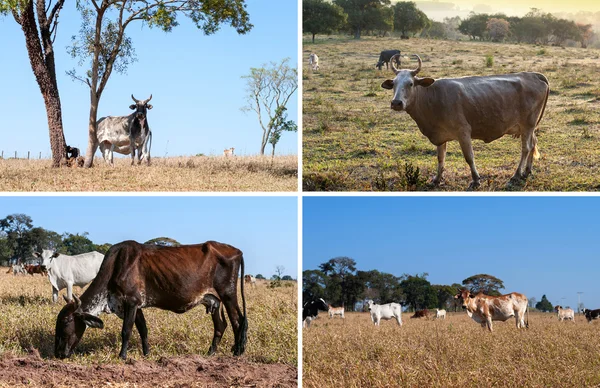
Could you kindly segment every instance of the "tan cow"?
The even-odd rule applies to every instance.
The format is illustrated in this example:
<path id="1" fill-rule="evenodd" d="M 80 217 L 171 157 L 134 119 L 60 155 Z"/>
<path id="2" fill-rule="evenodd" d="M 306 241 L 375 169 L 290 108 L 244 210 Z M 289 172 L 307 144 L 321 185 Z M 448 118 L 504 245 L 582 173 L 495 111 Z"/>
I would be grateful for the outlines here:
<path id="1" fill-rule="evenodd" d="M 476 295 L 467 290 L 462 290 L 459 294 L 455 295 L 454 299 L 462 299 L 462 305 L 470 317 L 484 328 L 487 327 L 491 333 L 492 330 L 492 321 L 505 321 L 513 317 L 516 319 L 516 328 L 528 328 L 528 319 L 525 323 L 525 314 L 527 310 L 528 299 L 525 295 L 518 293 L 514 293 L 498 296 L 492 296 L 486 295 L 480 292 Z"/>
<path id="2" fill-rule="evenodd" d="M 246 284 L 250 284 L 252 287 L 256 287 L 256 279 L 254 276 L 250 275 L 245 275 L 244 277 L 244 281 Z"/>
<path id="3" fill-rule="evenodd" d="M 475 166 L 472 144 L 472 139 L 478 139 L 488 143 L 506 135 L 520 136 L 522 145 L 521 160 L 511 181 L 525 179 L 531 172 L 533 159 L 539 157 L 536 137 L 534 132 L 542 118 L 550 90 L 547 78 L 539 73 L 528 72 L 500 75 L 439 79 L 416 77 L 422 66 L 422 61 L 418 55 L 414 55 L 418 61 L 418 67 L 413 70 L 398 70 L 394 64 L 395 56 L 389 61 L 396 76 L 383 82 L 381 88 L 393 90 L 393 98 L 390 106 L 392 110 L 407 112 L 416 123 L 420 131 L 437 147 L 438 163 L 437 174 L 433 179 L 433 184 L 439 184 L 443 177 L 447 141 L 457 140 L 460 144 L 463 155 L 471 170 L 472 180 L 469 189 L 480 186 L 480 177 Z"/>
<path id="4" fill-rule="evenodd" d="M 234 156 L 234 147 L 229 148 L 231 149 L 225 149 L 223 152 L 223 156 L 227 157 Z"/>
<path id="5" fill-rule="evenodd" d="M 556 307 L 555 305 L 555 311 L 557 312 L 558 318 L 561 322 L 566 319 L 570 320 L 574 322 L 574 310 L 570 308 L 563 309 L 562 306 L 557 305 Z"/>
<path id="6" fill-rule="evenodd" d="M 342 318 L 344 318 L 344 307 L 335 307 L 331 305 L 328 305 L 329 310 L 328 308 L 329 317 L 332 318 L 338 315 Z"/>

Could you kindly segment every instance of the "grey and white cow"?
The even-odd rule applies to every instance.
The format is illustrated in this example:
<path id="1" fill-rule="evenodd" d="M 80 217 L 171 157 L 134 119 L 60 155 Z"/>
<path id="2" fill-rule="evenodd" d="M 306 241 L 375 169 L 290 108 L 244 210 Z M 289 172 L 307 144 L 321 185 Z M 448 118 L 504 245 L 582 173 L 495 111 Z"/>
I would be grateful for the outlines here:
<path id="1" fill-rule="evenodd" d="M 52 286 L 52 299 L 55 304 L 58 299 L 58 294 L 60 290 L 67 288 L 67 299 L 72 302 L 72 291 L 73 285 L 83 287 L 92 281 L 96 276 L 104 259 L 104 255 L 96 251 L 72 256 L 60 254 L 51 250 L 43 250 L 41 253 L 37 252 L 33 254 L 42 260 L 42 265 L 47 268 L 49 280 Z"/>
<path id="2" fill-rule="evenodd" d="M 150 165 L 150 152 L 152 137 L 147 118 L 147 110 L 153 108 L 148 102 L 152 99 L 152 95 L 146 100 L 137 100 L 132 94 L 131 96 L 135 103 L 129 106 L 134 112 L 127 116 L 109 116 L 100 118 L 97 122 L 97 143 L 104 158 L 107 163 L 113 164 L 113 152 L 117 152 L 123 154 L 131 154 L 132 159 L 131 164 L 134 165 L 135 155 L 137 149 L 137 160 L 139 165 L 144 158 L 147 164 Z"/>
<path id="3" fill-rule="evenodd" d="M 395 78 L 384 81 L 381 86 L 385 89 L 393 90 L 393 98 L 390 106 L 393 111 L 406 111 L 416 123 L 419 129 L 437 148 L 438 163 L 437 174 L 433 179 L 433 184 L 439 184 L 443 176 L 447 141 L 457 140 L 461 147 L 463 155 L 471 170 L 472 180 L 469 188 L 477 188 L 480 184 L 480 177 L 475 166 L 472 144 L 472 139 L 478 139 L 488 143 L 506 135 L 520 136 L 522 145 L 521 159 L 512 180 L 524 179 L 531 173 L 533 159 L 538 158 L 537 139 L 534 133 L 543 116 L 550 90 L 547 78 L 540 73 L 528 72 L 500 75 L 439 79 L 416 77 L 422 66 L 422 61 L 418 55 L 413 55 L 418 61 L 418 66 L 415 70 L 397 69 L 391 60 Z"/>

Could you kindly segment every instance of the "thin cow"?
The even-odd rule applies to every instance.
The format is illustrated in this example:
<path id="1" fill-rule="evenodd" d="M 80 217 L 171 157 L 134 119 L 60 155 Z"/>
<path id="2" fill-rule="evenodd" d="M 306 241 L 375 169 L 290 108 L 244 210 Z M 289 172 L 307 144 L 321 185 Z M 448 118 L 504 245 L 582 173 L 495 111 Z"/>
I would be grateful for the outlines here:
<path id="1" fill-rule="evenodd" d="M 575 314 L 573 309 L 569 308 L 564 309 L 562 306 L 557 305 L 556 307 L 555 305 L 555 310 L 557 313 L 558 318 L 561 322 L 565 320 L 565 319 L 570 320 L 574 322 L 574 318 Z"/>
<path id="2" fill-rule="evenodd" d="M 482 328 L 488 328 L 491 333 L 493 331 L 492 326 L 492 321 L 505 321 L 513 317 L 515 318 L 517 329 L 522 328 L 528 328 L 528 317 L 525 323 L 525 313 L 528 311 L 527 306 L 528 301 L 526 296 L 520 293 L 513 292 L 509 294 L 498 296 L 485 295 L 482 291 L 475 295 L 468 290 L 463 290 L 455 296 L 454 299 L 462 299 L 463 303 L 463 309 L 466 309 L 468 315 L 476 322 L 481 324 Z"/>
<path id="3" fill-rule="evenodd" d="M 506 135 L 520 136 L 522 145 L 521 160 L 511 181 L 524 179 L 531 173 L 533 159 L 539 157 L 535 132 L 543 116 L 550 90 L 547 78 L 540 73 L 528 72 L 501 75 L 438 79 L 416 77 L 422 66 L 422 61 L 418 55 L 414 55 L 418 61 L 418 67 L 413 70 L 398 70 L 392 62 L 392 68 L 397 77 L 383 81 L 381 86 L 385 89 L 393 90 L 393 98 L 390 105 L 392 110 L 407 112 L 416 123 L 419 129 L 437 148 L 438 164 L 437 173 L 433 180 L 436 185 L 440 183 L 443 176 L 447 141 L 457 140 L 461 147 L 463 155 L 471 170 L 472 180 L 468 188 L 473 189 L 480 185 L 480 176 L 475 166 L 472 144 L 472 139 L 478 139 L 488 143 Z"/>
<path id="4" fill-rule="evenodd" d="M 153 107 L 148 103 L 152 98 L 152 94 L 147 100 L 137 100 L 132 94 L 131 96 L 134 102 L 129 108 L 136 111 L 127 116 L 109 116 L 100 118 L 97 122 L 97 126 L 96 141 L 93 148 L 93 154 L 98 146 L 104 158 L 107 163 L 113 164 L 113 152 L 117 152 L 123 154 L 131 154 L 131 164 L 134 164 L 135 157 L 137 149 L 137 161 L 139 165 L 144 158 L 147 164 L 150 165 L 150 153 L 152 137 L 147 118 L 147 110 Z"/>
<path id="5" fill-rule="evenodd" d="M 212 315 L 214 330 L 213 338 L 208 354 L 214 354 L 227 326 L 224 314 L 226 310 L 234 332 L 235 343 L 233 347 L 234 356 L 244 354 L 246 342 L 247 322 L 244 282 L 240 282 L 243 312 L 238 305 L 237 294 L 238 272 L 244 277 L 244 264 L 242 251 L 230 245 L 212 241 L 201 244 L 172 247 L 140 244 L 134 241 L 126 241 L 112 246 L 106 254 L 99 272 L 82 296 L 64 306 L 57 318 L 55 336 L 55 357 L 60 358 L 70 357 L 87 327 L 104 328 L 103 321 L 97 316 L 102 312 L 113 312 L 123 320 L 121 336 L 122 344 L 119 356 L 124 359 L 134 323 L 141 337 L 143 354 L 147 355 L 149 351 L 146 322 L 142 308 L 153 307 L 178 313 L 183 313 L 200 304 L 206 306 L 206 312 Z"/>

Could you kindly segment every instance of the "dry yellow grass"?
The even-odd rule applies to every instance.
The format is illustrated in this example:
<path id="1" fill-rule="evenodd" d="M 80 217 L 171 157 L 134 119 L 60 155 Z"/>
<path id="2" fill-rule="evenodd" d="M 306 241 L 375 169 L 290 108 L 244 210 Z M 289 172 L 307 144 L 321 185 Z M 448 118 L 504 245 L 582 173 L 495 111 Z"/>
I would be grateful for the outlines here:
<path id="1" fill-rule="evenodd" d="M 328 319 L 324 313 L 307 329 L 303 329 L 303 387 L 505 387 L 573 387 L 596 386 L 600 385 L 600 359 L 597 352 L 600 347 L 599 327 L 597 323 L 588 324 L 581 315 L 576 315 L 575 322 L 558 322 L 555 314 L 529 313 L 530 329 L 517 331 L 514 320 L 494 323 L 494 332 L 490 333 L 484 330 L 464 313 L 450 313 L 446 320 L 409 319 L 410 314 L 403 314 L 403 326 L 399 327 L 394 321 L 383 321 L 378 329 L 373 326 L 368 313 L 347 313 L 346 319 Z"/>
<path id="2" fill-rule="evenodd" d="M 37 350 L 43 359 L 53 358 L 54 346 L 54 331 L 56 318 L 64 303 L 62 295 L 58 304 L 51 303 L 51 287 L 47 278 L 38 275 L 16 276 L 5 274 L 6 268 L 0 268 L 0 355 L 6 352 L 24 356 L 33 349 Z M 242 357 L 251 362 L 262 363 L 282 363 L 293 366 L 297 366 L 297 283 L 287 283 L 292 286 L 269 289 L 264 282 L 253 288 L 245 287 L 248 321 L 248 338 L 246 351 Z M 144 310 L 149 332 L 150 355 L 145 359 L 154 360 L 169 356 L 205 355 L 212 341 L 213 327 L 210 315 L 201 306 L 183 314 L 179 314 L 151 308 Z M 102 314 L 101 318 L 105 324 L 104 330 L 87 329 L 73 356 L 65 362 L 82 365 L 97 363 L 119 363 L 120 336 L 122 321 L 113 314 Z M 231 348 L 234 342 L 233 333 L 229 322 L 216 356 L 231 357 Z M 127 357 L 134 359 L 144 359 L 138 333 L 134 330 Z M 75 287 L 75 293 L 81 295 L 79 288 Z"/>
<path id="3" fill-rule="evenodd" d="M 90 169 L 76 168 L 51 168 L 51 160 L 30 160 L 0 159 L 0 191 L 26 191 L 30 192 L 41 191 L 149 191 L 153 192 L 210 191 L 297 191 L 298 180 L 298 157 L 293 156 L 267 156 L 205 157 L 207 156 L 153 158 L 151 166 L 141 165 L 131 167 L 129 158 L 119 158 L 115 160 L 115 167 L 110 167 L 100 158 L 96 157 L 94 167 Z"/>

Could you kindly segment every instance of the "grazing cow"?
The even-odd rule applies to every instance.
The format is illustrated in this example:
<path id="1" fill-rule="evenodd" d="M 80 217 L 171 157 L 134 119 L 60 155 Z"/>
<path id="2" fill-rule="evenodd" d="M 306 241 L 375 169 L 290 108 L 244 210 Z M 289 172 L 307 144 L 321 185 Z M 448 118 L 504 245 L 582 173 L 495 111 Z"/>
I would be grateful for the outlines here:
<path id="1" fill-rule="evenodd" d="M 321 298 L 313 299 L 303 304 L 303 327 L 309 327 L 311 321 L 317 317 L 319 310 L 327 312 L 329 309 L 329 305 Z"/>
<path id="2" fill-rule="evenodd" d="M 468 316 L 478 323 L 484 328 L 487 327 L 492 333 L 492 321 L 505 321 L 514 316 L 517 328 L 528 328 L 528 316 L 525 323 L 525 313 L 528 312 L 527 305 L 528 300 L 526 296 L 522 294 L 513 292 L 509 294 L 498 296 L 492 296 L 486 295 L 480 292 L 476 295 L 467 290 L 462 290 L 459 294 L 455 295 L 454 299 L 462 299 L 462 303 L 463 309 L 466 309 Z"/>
<path id="3" fill-rule="evenodd" d="M 311 53 L 309 56 L 308 62 L 309 66 L 311 66 L 313 71 L 319 70 L 319 58 L 316 53 Z"/>
<path id="4" fill-rule="evenodd" d="M 389 69 L 389 64 L 392 58 L 394 58 L 395 63 L 399 66 L 401 65 L 400 54 L 400 50 L 385 50 L 380 53 L 380 54 L 378 62 L 375 66 L 376 67 L 380 70 L 382 70 L 382 67 L 384 63 L 386 65 L 386 69 Z"/>
<path id="5" fill-rule="evenodd" d="M 60 358 L 69 357 L 82 337 L 86 327 L 104 328 L 103 321 L 97 316 L 102 312 L 113 312 L 123 320 L 120 358 L 126 358 L 128 344 L 134 323 L 141 337 L 143 355 L 149 352 L 146 323 L 142 308 L 153 307 L 178 313 L 183 313 L 200 304 L 206 306 L 206 312 L 211 314 L 214 327 L 213 339 L 208 354 L 214 354 L 227 326 L 224 313 L 226 309 L 234 332 L 235 343 L 233 347 L 234 356 L 244 354 L 246 342 L 247 324 L 244 282 L 240 283 L 243 311 L 239 307 L 237 299 L 238 271 L 244 277 L 244 264 L 242 251 L 232 246 L 212 241 L 201 244 L 172 247 L 140 244 L 134 241 L 126 241 L 112 246 L 108 251 L 98 274 L 82 296 L 65 305 L 57 317 L 55 339 L 55 357 Z"/>
<path id="6" fill-rule="evenodd" d="M 147 110 L 153 108 L 148 102 L 152 99 L 152 95 L 146 100 L 137 100 L 132 94 L 131 96 L 135 103 L 129 106 L 134 112 L 127 116 L 118 116 L 114 117 L 110 116 L 100 118 L 97 122 L 96 144 L 94 147 L 94 153 L 98 144 L 105 161 L 113 166 L 113 151 L 123 154 L 131 154 L 132 162 L 133 166 L 137 148 L 137 161 L 139 165 L 144 158 L 147 164 L 150 165 L 150 153 L 152 137 L 147 118 Z"/>
<path id="7" fill-rule="evenodd" d="M 250 275 L 245 275 L 244 278 L 244 282 L 247 284 L 251 284 L 251 286 L 256 287 L 256 279 L 254 276 Z"/>
<path id="8" fill-rule="evenodd" d="M 231 149 L 225 149 L 223 152 L 223 156 L 228 157 L 234 156 L 234 147 L 229 148 Z"/>
<path id="9" fill-rule="evenodd" d="M 83 287 L 92 281 L 96 277 L 105 255 L 95 251 L 87 253 L 71 256 L 62 254 L 49 250 L 44 250 L 40 253 L 34 253 L 36 257 L 41 258 L 43 263 L 49 271 L 49 278 L 52 288 L 52 299 L 55 304 L 58 299 L 58 294 L 60 290 L 67 288 L 67 299 L 71 302 L 73 286 Z"/>
<path id="10" fill-rule="evenodd" d="M 600 318 L 600 309 L 591 310 L 587 309 L 584 309 L 583 312 L 585 316 L 588 323 L 592 323 L 592 320 L 595 320 Z"/>
<path id="11" fill-rule="evenodd" d="M 75 147 L 70 147 L 72 146 L 67 145 L 66 149 L 67 155 L 67 159 L 75 159 L 79 157 L 80 153 L 79 149 Z"/>
<path id="12" fill-rule="evenodd" d="M 475 166 L 471 139 L 480 139 L 487 143 L 508 134 L 521 137 L 522 147 L 521 160 L 511 181 L 525 179 L 531 172 L 533 159 L 539 157 L 536 137 L 534 132 L 543 116 L 550 90 L 547 78 L 542 74 L 529 72 L 501 75 L 441 79 L 416 77 L 423 65 L 419 55 L 414 55 L 418 61 L 418 67 L 413 70 L 399 70 L 392 64 L 392 68 L 396 76 L 393 80 L 389 79 L 382 83 L 382 88 L 393 90 L 393 97 L 390 107 L 396 111 L 406 111 L 416 123 L 420 131 L 437 147 L 438 161 L 437 173 L 433 180 L 434 185 L 441 182 L 444 169 L 447 141 L 458 140 L 464 157 L 471 169 L 472 181 L 469 188 L 474 189 L 480 185 L 480 177 Z"/>
<path id="13" fill-rule="evenodd" d="M 375 304 L 372 300 L 368 300 L 368 308 L 370 312 L 371 318 L 375 326 L 380 326 L 380 320 L 387 320 L 395 318 L 399 326 L 402 326 L 401 305 L 397 303 L 390 303 L 382 305 Z"/>
<path id="14" fill-rule="evenodd" d="M 328 305 L 329 308 L 328 311 L 330 319 L 337 315 L 338 315 L 342 318 L 344 318 L 344 307 L 333 307 L 332 305 Z"/>
<path id="15" fill-rule="evenodd" d="M 436 308 L 436 319 L 444 319 L 445 321 L 446 315 L 446 311 L 445 309 L 441 309 L 441 310 Z"/>
<path id="16" fill-rule="evenodd" d="M 417 310 L 411 318 L 424 318 L 429 319 L 429 311 L 428 309 L 424 309 L 422 310 Z"/>
<path id="17" fill-rule="evenodd" d="M 555 310 L 557 314 L 559 321 L 562 321 L 566 319 L 570 320 L 574 322 L 574 318 L 575 314 L 574 310 L 570 308 L 563 309 L 562 306 L 557 305 L 556 307 L 555 305 Z"/>
<path id="18" fill-rule="evenodd" d="M 47 269 L 44 265 L 25 265 L 24 268 L 27 273 L 33 276 L 35 274 L 39 274 L 43 276 L 48 274 Z"/>

